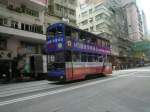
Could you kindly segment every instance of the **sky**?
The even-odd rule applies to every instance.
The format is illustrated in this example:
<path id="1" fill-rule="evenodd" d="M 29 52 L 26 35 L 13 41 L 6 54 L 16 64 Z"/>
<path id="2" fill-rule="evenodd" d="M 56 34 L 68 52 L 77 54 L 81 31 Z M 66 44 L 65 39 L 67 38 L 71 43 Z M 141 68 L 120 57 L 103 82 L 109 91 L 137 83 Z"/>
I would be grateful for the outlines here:
<path id="1" fill-rule="evenodd" d="M 141 6 L 144 11 L 145 15 L 146 15 L 147 23 L 148 30 L 150 31 L 150 0 L 138 0 L 139 5 Z"/>

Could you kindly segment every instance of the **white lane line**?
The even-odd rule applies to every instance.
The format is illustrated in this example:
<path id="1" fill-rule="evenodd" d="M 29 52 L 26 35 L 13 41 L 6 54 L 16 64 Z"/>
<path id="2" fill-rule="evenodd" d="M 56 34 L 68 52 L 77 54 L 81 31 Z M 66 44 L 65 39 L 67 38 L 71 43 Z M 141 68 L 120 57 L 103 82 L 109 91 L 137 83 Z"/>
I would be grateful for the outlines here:
<path id="1" fill-rule="evenodd" d="M 3 90 L 7 91 L 17 89 L 31 87 L 38 86 L 48 84 L 49 82 L 48 81 L 44 82 L 46 81 L 39 83 L 35 82 L 37 83 L 23 83 L 22 85 L 16 84 L 9 85 L 11 84 L 7 85 L 3 85 L 0 87 L 0 91 L 1 90 L 5 91 Z"/>
<path id="2" fill-rule="evenodd" d="M 150 78 L 150 76 L 146 76 L 142 75 L 144 76 L 134 76 L 132 77 L 144 78 Z"/>
<path id="3" fill-rule="evenodd" d="M 91 82 L 84 84 L 71 87 L 66 88 L 64 89 L 56 90 L 44 93 L 33 95 L 25 97 L 13 99 L 11 100 L 0 102 L 0 106 L 4 106 L 10 104 L 23 101 L 34 99 L 46 96 L 60 93 L 69 91 L 74 90 L 76 89 L 85 87 L 90 86 L 97 84 L 102 83 L 109 81 L 110 81 L 121 78 L 122 77 L 131 76 L 129 75 L 124 75 L 126 76 L 120 75 L 122 76 L 117 76 L 113 78 L 102 80 L 97 81 L 93 82 Z"/>
<path id="4" fill-rule="evenodd" d="M 44 85 L 39 87 L 25 88 L 16 90 L 8 91 L 0 92 L 0 98 L 9 96 L 22 94 L 25 93 L 34 92 L 46 89 L 51 89 L 57 87 L 61 87 L 64 85 L 60 85 L 54 86 L 55 85 L 52 86 L 48 85 Z"/>

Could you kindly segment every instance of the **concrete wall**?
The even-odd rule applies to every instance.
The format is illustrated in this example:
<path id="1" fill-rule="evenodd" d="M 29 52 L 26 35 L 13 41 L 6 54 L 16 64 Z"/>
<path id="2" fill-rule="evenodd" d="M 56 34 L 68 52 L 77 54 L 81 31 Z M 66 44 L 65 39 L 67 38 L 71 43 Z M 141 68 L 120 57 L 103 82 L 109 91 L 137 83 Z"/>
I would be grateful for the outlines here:
<path id="1" fill-rule="evenodd" d="M 17 50 L 20 46 L 20 41 L 16 40 L 18 39 L 9 38 L 7 41 L 7 47 L 8 51 L 11 51 L 12 52 L 12 56 L 15 57 L 17 56 Z"/>

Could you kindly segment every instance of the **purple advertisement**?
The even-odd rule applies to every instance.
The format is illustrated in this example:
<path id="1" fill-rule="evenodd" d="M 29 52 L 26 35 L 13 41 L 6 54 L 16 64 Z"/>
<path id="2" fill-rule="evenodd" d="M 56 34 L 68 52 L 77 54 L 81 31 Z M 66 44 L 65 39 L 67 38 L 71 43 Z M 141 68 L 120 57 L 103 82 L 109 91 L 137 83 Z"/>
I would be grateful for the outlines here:
<path id="1" fill-rule="evenodd" d="M 111 51 L 109 47 L 103 47 L 96 45 L 88 43 L 85 43 L 73 40 L 68 40 L 66 41 L 66 45 L 65 44 L 65 40 L 62 38 L 53 38 L 55 39 L 51 39 L 47 42 L 46 49 L 47 47 L 47 52 L 57 51 L 61 51 L 65 49 L 65 46 L 67 50 L 68 49 L 70 49 L 71 50 L 85 52 L 90 53 L 105 54 L 111 54 Z"/>
<path id="2" fill-rule="evenodd" d="M 95 53 L 104 54 L 111 54 L 111 51 L 109 47 L 103 47 L 96 45 L 88 43 L 78 42 L 80 41 L 74 41 L 68 40 L 67 43 L 67 48 L 72 48 L 74 50 L 87 52 L 91 53 L 91 52 Z"/>

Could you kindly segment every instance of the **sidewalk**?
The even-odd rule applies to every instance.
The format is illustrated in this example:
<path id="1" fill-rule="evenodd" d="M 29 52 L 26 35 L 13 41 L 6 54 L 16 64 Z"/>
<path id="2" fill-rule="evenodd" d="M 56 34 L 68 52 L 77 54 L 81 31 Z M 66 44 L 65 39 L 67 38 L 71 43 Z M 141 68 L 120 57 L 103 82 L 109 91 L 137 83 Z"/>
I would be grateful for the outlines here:
<path id="1" fill-rule="evenodd" d="M 149 72 L 150 71 L 150 67 L 148 66 L 146 67 L 140 67 L 131 69 L 119 70 L 113 70 L 113 71 L 112 75 L 116 76 L 114 75 L 120 75 L 129 73 L 133 73 L 139 71 L 144 71 L 144 72 L 148 71 Z"/>

